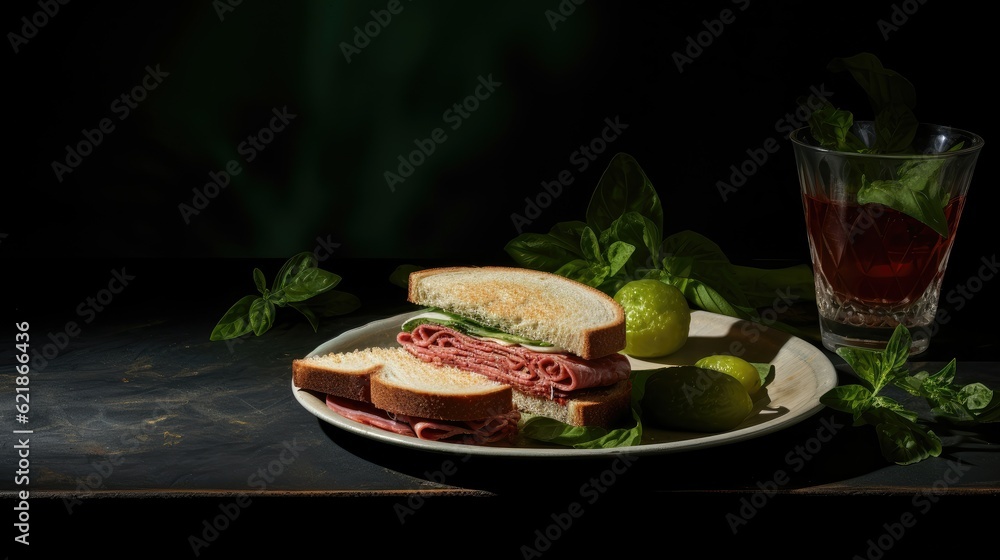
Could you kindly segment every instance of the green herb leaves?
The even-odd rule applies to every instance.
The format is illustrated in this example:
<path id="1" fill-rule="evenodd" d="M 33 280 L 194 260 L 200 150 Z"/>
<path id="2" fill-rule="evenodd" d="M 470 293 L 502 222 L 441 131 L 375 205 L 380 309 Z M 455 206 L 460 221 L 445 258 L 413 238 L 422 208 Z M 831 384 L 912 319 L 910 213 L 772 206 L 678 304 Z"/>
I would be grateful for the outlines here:
<path id="1" fill-rule="evenodd" d="M 853 416 L 855 426 L 869 424 L 875 427 L 882 453 L 886 460 L 903 465 L 912 464 L 942 453 L 942 440 L 931 430 L 920 422 L 917 413 L 906 408 L 895 400 L 881 394 L 886 387 L 895 386 L 912 395 L 923 397 L 931 407 L 931 413 L 935 420 L 960 424 L 982 423 L 997 421 L 998 401 L 994 401 L 994 392 L 979 382 L 961 386 L 954 383 L 956 364 L 954 359 L 936 374 L 921 372 L 911 375 L 907 363 L 911 337 L 908 330 L 901 325 L 896 328 L 885 349 L 881 351 L 842 347 L 836 353 L 843 358 L 858 376 L 862 383 L 838 386 L 821 396 L 820 403 Z"/>
<path id="2" fill-rule="evenodd" d="M 909 160 L 899 166 L 896 179 L 890 180 L 877 180 L 869 182 L 862 176 L 862 185 L 857 195 L 857 199 L 860 204 L 879 203 L 893 208 L 919 220 L 932 228 L 943 237 L 949 237 L 948 225 L 944 210 L 949 202 L 949 192 L 942 188 L 940 174 L 942 167 L 946 164 L 946 160 L 939 158 L 929 159 Z M 962 149 L 960 143 L 951 149 Z"/>
<path id="3" fill-rule="evenodd" d="M 853 151 L 863 153 L 904 153 L 910 151 L 918 123 L 913 111 L 916 105 L 916 98 L 914 86 L 898 73 L 884 68 L 877 57 L 869 53 L 861 53 L 848 58 L 836 58 L 828 64 L 828 70 L 836 72 L 848 71 L 867 94 L 874 114 L 874 138 L 870 144 L 853 132 L 854 119 L 851 113 L 828 105 L 812 113 L 809 119 L 811 133 L 822 147 L 839 151 Z"/>
<path id="4" fill-rule="evenodd" d="M 356 296 L 332 289 L 342 280 L 340 276 L 318 268 L 318 261 L 312 252 L 302 252 L 288 259 L 279 270 L 271 287 L 267 287 L 265 275 L 258 267 L 253 270 L 253 279 L 260 296 L 247 295 L 240 299 L 227 311 L 214 328 L 209 339 L 214 341 L 233 339 L 251 333 L 260 336 L 274 326 L 277 307 L 291 307 L 305 316 L 316 332 L 320 318 L 349 313 L 360 307 L 360 302 Z"/>
<path id="5" fill-rule="evenodd" d="M 630 280 L 652 278 L 675 286 L 682 291 L 693 306 L 709 311 L 750 320 L 759 319 L 757 308 L 771 306 L 784 294 L 784 306 L 796 299 L 813 300 L 815 296 L 812 270 L 804 265 L 777 270 L 761 269 L 733 265 L 715 243 L 694 231 L 683 231 L 664 237 L 664 215 L 660 199 L 652 183 L 634 158 L 626 153 L 615 155 L 599 181 L 586 212 L 586 221 L 559 222 L 547 234 L 523 233 L 508 243 L 504 249 L 521 266 L 555 273 L 595 287 L 612 296 Z M 787 326 L 775 323 L 774 327 L 794 330 Z M 743 288 L 752 285 L 752 291 Z"/>
<path id="6" fill-rule="evenodd" d="M 913 145 L 919 123 L 915 116 L 916 96 L 914 86 L 898 73 L 883 67 L 878 58 L 869 53 L 861 53 L 851 57 L 834 59 L 828 66 L 829 70 L 837 72 L 848 71 L 865 91 L 875 115 L 871 127 L 857 127 L 852 113 L 827 105 L 811 114 L 808 121 L 811 134 L 821 147 L 836 151 L 878 155 L 916 155 Z M 879 160 L 859 161 L 855 175 L 860 177 L 856 198 L 860 204 L 878 203 L 908 215 L 929 226 L 943 237 L 948 237 L 949 233 L 944 208 L 948 203 L 949 193 L 941 187 L 941 170 L 948 160 L 928 154 L 925 159 L 904 159 L 889 178 L 880 178 Z M 962 148 L 960 143 L 950 150 Z"/>

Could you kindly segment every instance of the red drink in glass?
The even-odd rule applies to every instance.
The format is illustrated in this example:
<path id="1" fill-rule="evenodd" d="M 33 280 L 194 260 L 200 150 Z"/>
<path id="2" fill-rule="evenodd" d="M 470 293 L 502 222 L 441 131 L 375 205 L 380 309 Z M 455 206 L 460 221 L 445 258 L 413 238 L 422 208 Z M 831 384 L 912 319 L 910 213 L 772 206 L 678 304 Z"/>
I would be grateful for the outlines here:
<path id="1" fill-rule="evenodd" d="M 892 326 L 892 309 L 919 301 L 931 286 L 941 282 L 965 198 L 953 198 L 945 209 L 950 235 L 946 239 L 928 226 L 905 214 L 878 204 L 860 205 L 854 202 L 832 201 L 804 195 L 806 225 L 816 273 L 822 275 L 834 299 L 842 305 L 852 303 L 871 308 L 886 307 L 889 315 L 886 326 Z"/>

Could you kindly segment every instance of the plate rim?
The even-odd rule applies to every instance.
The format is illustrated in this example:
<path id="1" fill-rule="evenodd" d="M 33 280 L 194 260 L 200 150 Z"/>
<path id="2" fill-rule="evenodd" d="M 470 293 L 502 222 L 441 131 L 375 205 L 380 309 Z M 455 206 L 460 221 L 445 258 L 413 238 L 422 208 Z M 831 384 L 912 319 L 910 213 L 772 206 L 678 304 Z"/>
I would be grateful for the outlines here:
<path id="1" fill-rule="evenodd" d="M 836 369 L 828 357 L 817 348 L 799 337 L 782 333 L 787 339 L 780 346 L 781 351 L 790 343 L 804 347 L 814 358 L 808 369 L 816 380 L 816 392 L 811 397 L 811 404 L 792 413 L 784 415 L 773 421 L 678 441 L 641 444 L 634 446 L 594 449 L 579 449 L 568 447 L 491 446 L 430 441 L 391 432 L 363 424 L 341 416 L 329 409 L 323 400 L 310 391 L 296 387 L 293 376 L 290 383 L 293 394 L 300 405 L 319 419 L 338 428 L 369 439 L 422 451 L 449 454 L 542 458 L 602 457 L 626 454 L 631 456 L 648 455 L 662 455 L 721 446 L 753 439 L 788 428 L 814 415 L 825 407 L 819 400 L 820 394 L 837 385 L 838 379 Z M 374 320 L 347 330 L 320 344 L 304 357 L 308 357 L 331 351 L 330 347 L 338 346 L 368 331 L 375 331 L 391 326 L 398 327 L 406 319 L 423 311 L 417 310 Z M 727 321 L 732 325 L 750 322 L 740 319 L 701 310 L 692 310 L 692 319 L 709 316 L 716 321 Z"/>

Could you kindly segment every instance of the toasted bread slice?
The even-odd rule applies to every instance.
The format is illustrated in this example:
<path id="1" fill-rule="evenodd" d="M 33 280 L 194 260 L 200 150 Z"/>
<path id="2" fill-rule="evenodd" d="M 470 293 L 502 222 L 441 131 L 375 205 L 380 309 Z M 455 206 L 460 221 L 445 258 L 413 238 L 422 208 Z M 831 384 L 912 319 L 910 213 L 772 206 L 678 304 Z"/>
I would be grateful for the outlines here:
<path id="1" fill-rule="evenodd" d="M 383 367 L 375 348 L 351 352 L 320 355 L 294 360 L 292 366 L 294 383 L 297 387 L 359 401 L 370 402 L 371 398 L 370 387 L 370 377 Z"/>
<path id="2" fill-rule="evenodd" d="M 485 267 L 446 267 L 421 270 L 409 274 L 408 301 L 427 307 L 437 307 L 509 333 L 554 344 L 584 359 L 594 359 L 620 351 L 625 347 L 625 318 L 621 306 L 605 293 L 579 282 L 555 274 L 523 268 L 489 266 Z"/>
<path id="3" fill-rule="evenodd" d="M 514 410 L 511 387 L 453 367 L 442 367 L 427 363 L 411 355 L 403 348 L 379 348 L 373 347 L 346 353 L 338 353 L 293 360 L 293 377 L 296 387 L 367 402 L 389 413 L 440 420 L 457 421 L 479 420 L 503 414 Z"/>

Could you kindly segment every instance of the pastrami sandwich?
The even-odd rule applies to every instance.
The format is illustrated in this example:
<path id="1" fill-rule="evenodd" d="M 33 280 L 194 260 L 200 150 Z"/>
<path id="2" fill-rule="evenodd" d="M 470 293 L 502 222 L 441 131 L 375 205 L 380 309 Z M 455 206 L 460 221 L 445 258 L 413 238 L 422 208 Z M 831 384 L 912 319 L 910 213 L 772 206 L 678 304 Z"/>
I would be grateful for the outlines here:
<path id="1" fill-rule="evenodd" d="M 631 398 L 630 361 L 620 352 L 625 346 L 624 314 L 618 303 L 600 291 L 558 275 L 525 269 L 501 267 L 432 268 L 410 274 L 408 300 L 428 308 L 406 320 L 397 336 L 398 347 L 368 348 L 293 360 L 293 383 L 298 389 L 315 393 L 337 414 L 363 424 L 422 439 L 469 444 L 501 444 L 514 441 L 522 413 L 551 418 L 570 425 L 609 428 L 629 419 Z"/>
<path id="2" fill-rule="evenodd" d="M 469 371 L 512 387 L 514 403 L 520 412 L 548 417 L 571 425 L 609 428 L 629 416 L 631 395 L 630 362 L 620 351 L 625 348 L 625 322 L 623 308 L 612 298 L 594 288 L 555 274 L 514 267 L 448 267 L 422 270 L 409 274 L 408 300 L 427 309 L 406 322 L 396 339 L 405 349 L 425 362 Z"/>

